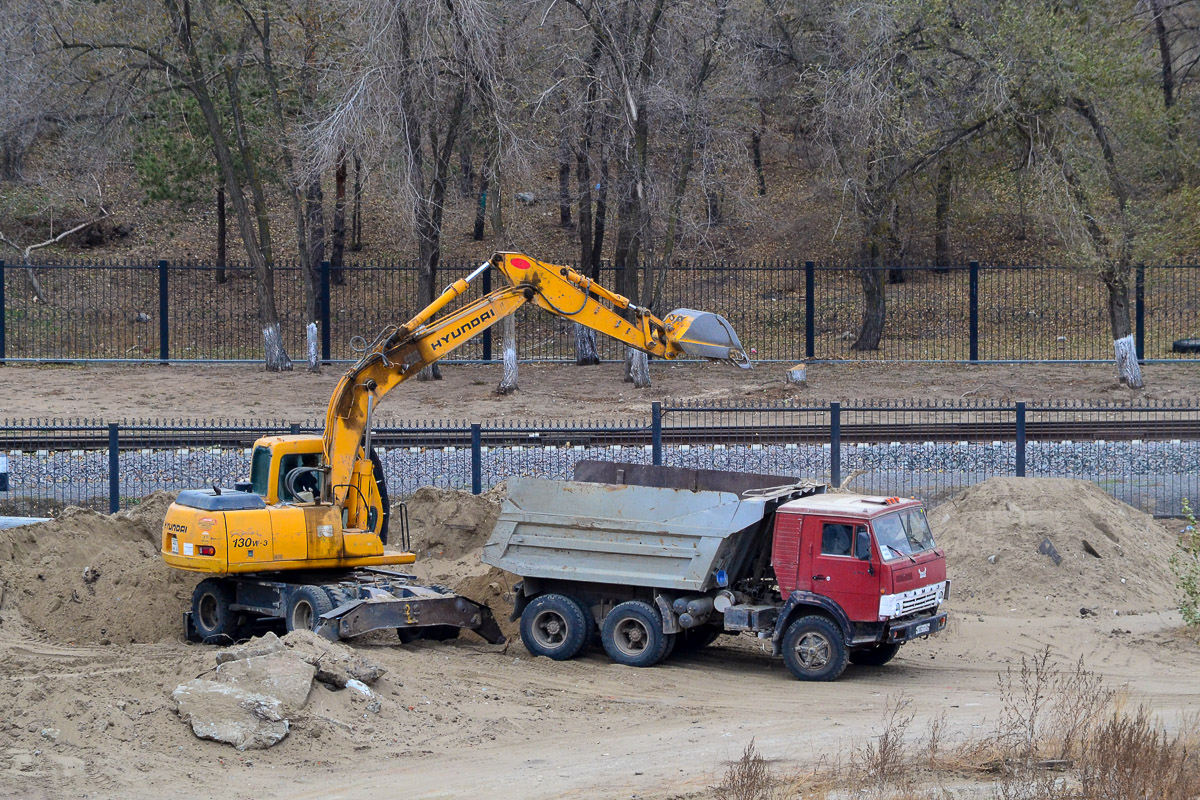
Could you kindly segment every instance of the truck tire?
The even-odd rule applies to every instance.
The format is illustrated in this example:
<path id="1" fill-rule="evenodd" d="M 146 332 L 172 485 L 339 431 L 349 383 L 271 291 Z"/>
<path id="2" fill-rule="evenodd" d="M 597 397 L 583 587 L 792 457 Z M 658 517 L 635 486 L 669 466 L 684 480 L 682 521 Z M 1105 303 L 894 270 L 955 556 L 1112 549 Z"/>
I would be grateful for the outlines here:
<path id="1" fill-rule="evenodd" d="M 321 615 L 333 609 L 331 600 L 323 588 L 316 586 L 299 586 L 292 591 L 288 601 L 287 612 L 285 618 L 285 626 L 289 632 L 296 630 L 315 630 Z"/>
<path id="2" fill-rule="evenodd" d="M 628 601 L 618 605 L 605 617 L 601 630 L 602 645 L 611 659 L 618 663 L 636 667 L 649 667 L 661 661 L 670 651 L 674 643 L 675 634 L 665 634 L 662 629 L 662 618 L 657 609 L 644 601 Z"/>
<path id="3" fill-rule="evenodd" d="M 197 634 L 202 642 L 208 644 L 222 644 L 234 641 L 240 625 L 240 614 L 230 608 L 235 598 L 235 589 L 231 582 L 222 578 L 207 578 L 197 585 L 193 593 L 192 604 L 192 620 Z"/>
<path id="4" fill-rule="evenodd" d="M 845 669 L 848 662 L 848 654 L 843 634 L 837 625 L 826 616 L 810 615 L 799 618 L 790 624 L 783 639 L 783 658 L 788 668 L 797 679 L 813 681 L 832 681 L 839 677 Z"/>
<path id="5" fill-rule="evenodd" d="M 559 661 L 568 660 L 577 656 L 587 644 L 591 629 L 590 615 L 585 615 L 580 603 L 562 594 L 551 593 L 535 597 L 522 611 L 520 626 L 520 636 L 528 651 L 535 656 L 544 656 Z"/>
<path id="6" fill-rule="evenodd" d="M 849 662 L 860 666 L 882 666 L 886 664 L 896 655 L 900 648 L 900 644 L 890 643 L 851 651 L 849 655 Z"/>

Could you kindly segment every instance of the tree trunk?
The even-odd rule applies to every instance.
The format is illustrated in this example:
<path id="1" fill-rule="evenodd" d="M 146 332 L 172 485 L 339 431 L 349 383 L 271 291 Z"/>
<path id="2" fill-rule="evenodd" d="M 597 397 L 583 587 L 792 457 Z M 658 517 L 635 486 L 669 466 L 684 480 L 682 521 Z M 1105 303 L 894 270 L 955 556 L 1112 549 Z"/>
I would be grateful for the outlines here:
<path id="1" fill-rule="evenodd" d="M 503 362 L 502 377 L 496 391 L 499 395 L 506 395 L 518 390 L 518 359 L 516 333 L 515 316 L 510 314 L 501 321 L 502 334 L 502 358 Z"/>
<path id="2" fill-rule="evenodd" d="M 356 253 L 363 248 L 362 239 L 362 229 L 361 210 L 362 188 L 361 173 L 362 169 L 360 156 L 356 154 L 354 158 L 355 171 L 353 187 L 353 201 L 351 231 L 351 242 L 350 249 Z"/>
<path id="3" fill-rule="evenodd" d="M 319 346 L 318 326 L 316 322 L 309 322 L 306 327 L 307 357 L 307 368 L 310 373 L 320 373 Z"/>
<path id="4" fill-rule="evenodd" d="M 502 209 L 502 189 L 498 165 L 493 165 L 491 169 L 491 177 L 489 183 L 489 190 L 491 194 L 489 215 L 493 238 L 499 243 L 503 243 L 505 239 L 505 230 Z"/>
<path id="5" fill-rule="evenodd" d="M 579 366 L 596 365 L 600 363 L 600 358 L 597 351 L 595 331 L 578 323 L 574 323 L 576 364 Z"/>
<path id="6" fill-rule="evenodd" d="M 594 281 L 600 279 L 600 271 L 606 226 L 608 190 L 609 184 L 609 162 L 606 155 L 602 155 L 601 162 L 601 176 L 598 185 L 595 211 L 594 232 L 592 243 L 592 260 L 590 266 L 590 273 Z"/>
<path id="7" fill-rule="evenodd" d="M 954 169 L 947 158 L 939 166 L 936 179 L 935 190 L 935 266 L 938 272 L 948 272 L 950 264 L 950 215 L 952 182 Z"/>
<path id="8" fill-rule="evenodd" d="M 559 194 L 560 226 L 564 228 L 570 228 L 572 224 L 570 190 L 569 186 L 570 178 L 570 149 L 564 137 L 560 146 L 558 175 L 559 179 Z"/>
<path id="9" fill-rule="evenodd" d="M 880 238 L 884 224 L 880 214 L 876 214 L 873 220 L 864 227 L 866 231 L 860 252 L 859 276 L 863 291 L 864 302 L 862 323 L 859 336 L 850 349 L 857 351 L 873 351 L 878 349 L 882 336 L 886 317 L 885 298 L 885 283 L 886 271 L 882 266 L 882 246 Z"/>
<path id="10" fill-rule="evenodd" d="M 488 175 L 486 170 L 480 173 L 478 198 L 476 209 L 473 232 L 473 241 L 481 241 L 484 237 L 487 207 Z"/>
<path id="11" fill-rule="evenodd" d="M 752 161 L 757 181 L 757 193 L 760 197 L 766 195 L 766 190 L 765 176 L 762 159 L 761 134 L 757 128 L 751 131 L 751 147 Z"/>
<path id="12" fill-rule="evenodd" d="M 344 283 L 344 258 L 346 233 L 345 219 L 347 170 L 346 155 L 344 150 L 339 150 L 335 171 L 335 202 L 332 225 L 330 264 L 331 268 L 331 282 L 340 285 Z"/>
<path id="13" fill-rule="evenodd" d="M 226 268 L 227 257 L 226 246 L 227 239 L 226 230 L 225 188 L 222 186 L 217 188 L 216 206 L 217 228 L 216 283 L 223 284 L 227 281 Z"/>
<path id="14" fill-rule="evenodd" d="M 1119 382 L 1131 388 L 1141 389 L 1144 385 L 1133 337 L 1129 310 L 1128 269 L 1109 268 L 1101 275 L 1107 289 L 1107 303 L 1114 344 L 1114 349 Z"/>
<path id="15" fill-rule="evenodd" d="M 625 367 L 625 381 L 633 383 L 636 389 L 651 388 L 651 380 L 648 365 L 648 355 L 643 351 L 627 347 Z"/>
<path id="16" fill-rule="evenodd" d="M 325 259 L 325 226 L 323 204 L 323 193 L 319 176 L 309 179 L 306 190 L 305 210 L 307 233 L 307 260 L 304 283 L 305 289 L 306 317 L 307 321 L 315 321 L 319 315 L 320 277 L 320 265 Z"/>
<path id="17" fill-rule="evenodd" d="M 472 160 L 472 154 L 469 137 L 464 139 L 459 151 L 460 165 L 459 190 L 462 197 L 467 198 L 471 197 L 474 192 L 475 177 Z"/>

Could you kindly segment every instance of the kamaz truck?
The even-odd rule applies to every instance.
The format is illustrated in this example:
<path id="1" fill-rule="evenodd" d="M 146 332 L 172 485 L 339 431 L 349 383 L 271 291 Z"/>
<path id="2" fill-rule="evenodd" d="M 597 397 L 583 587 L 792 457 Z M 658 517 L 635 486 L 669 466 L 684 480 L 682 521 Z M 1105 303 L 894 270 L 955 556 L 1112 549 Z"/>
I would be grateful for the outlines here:
<path id="1" fill-rule="evenodd" d="M 500 516 L 481 559 L 522 578 L 514 590 L 514 620 L 519 617 L 522 641 L 531 653 L 562 661 L 579 655 L 598 633 L 604 649 L 613 661 L 635 667 L 653 666 L 678 649 L 702 648 L 724 634 L 748 634 L 767 641 L 797 679 L 825 681 L 837 679 L 849 663 L 882 667 L 904 643 L 944 631 L 948 615 L 940 608 L 949 595 L 945 556 L 935 543 L 920 501 L 842 493 L 789 477 L 590 461 L 579 462 L 572 481 L 512 478 Z"/>

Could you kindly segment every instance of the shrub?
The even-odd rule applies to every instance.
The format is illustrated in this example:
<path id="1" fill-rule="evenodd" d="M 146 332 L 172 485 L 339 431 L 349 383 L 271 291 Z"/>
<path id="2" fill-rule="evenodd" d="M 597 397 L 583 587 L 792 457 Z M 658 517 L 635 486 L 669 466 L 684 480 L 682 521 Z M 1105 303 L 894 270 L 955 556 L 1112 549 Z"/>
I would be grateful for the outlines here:
<path id="1" fill-rule="evenodd" d="M 1176 578 L 1176 584 L 1182 596 L 1180 608 L 1185 624 L 1190 627 L 1200 626 L 1200 530 L 1198 530 L 1194 513 L 1186 497 L 1183 501 L 1183 510 L 1187 523 L 1178 542 L 1178 548 L 1170 559 L 1170 566 Z"/>

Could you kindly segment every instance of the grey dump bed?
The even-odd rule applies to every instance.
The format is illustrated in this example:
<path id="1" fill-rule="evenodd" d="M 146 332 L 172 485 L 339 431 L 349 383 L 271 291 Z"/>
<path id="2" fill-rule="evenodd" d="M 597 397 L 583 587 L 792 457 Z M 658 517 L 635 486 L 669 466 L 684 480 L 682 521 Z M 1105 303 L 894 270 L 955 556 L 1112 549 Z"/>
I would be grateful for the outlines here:
<path id="1" fill-rule="evenodd" d="M 733 577 L 745 567 L 758 544 L 765 514 L 779 501 L 776 497 L 745 496 L 745 490 L 796 483 L 794 478 L 624 465 L 595 466 L 595 462 L 582 462 L 575 472 L 601 480 L 635 480 L 649 485 L 515 478 L 508 480 L 508 495 L 490 540 L 484 547 L 482 561 L 521 576 L 610 584 L 635 585 L 704 592 L 716 586 L 716 571 L 724 569 Z M 724 486 L 735 491 L 703 487 Z"/>

